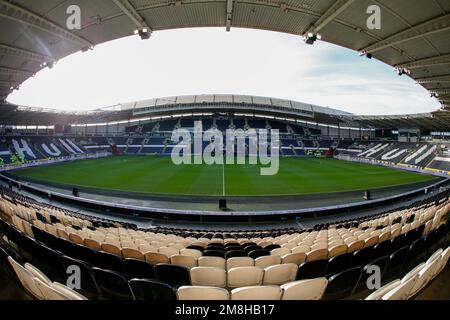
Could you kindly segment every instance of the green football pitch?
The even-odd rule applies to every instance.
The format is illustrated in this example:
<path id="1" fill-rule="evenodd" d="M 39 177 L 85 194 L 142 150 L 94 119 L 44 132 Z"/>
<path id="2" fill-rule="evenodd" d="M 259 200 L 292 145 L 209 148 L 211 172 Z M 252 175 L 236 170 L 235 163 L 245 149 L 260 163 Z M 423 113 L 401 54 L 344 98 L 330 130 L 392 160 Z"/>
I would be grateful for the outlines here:
<path id="1" fill-rule="evenodd" d="M 279 171 L 277 175 L 271 176 L 261 176 L 259 165 L 177 165 L 173 164 L 170 157 L 158 156 L 120 156 L 99 159 L 83 160 L 30 168 L 14 171 L 15 175 L 51 182 L 86 187 L 133 192 L 157 194 L 192 195 L 210 195 L 219 196 L 224 193 L 229 196 L 299 195 L 375 189 L 392 186 L 397 186 L 434 180 L 433 176 L 426 175 L 388 168 L 330 159 L 292 158 L 280 158 Z"/>

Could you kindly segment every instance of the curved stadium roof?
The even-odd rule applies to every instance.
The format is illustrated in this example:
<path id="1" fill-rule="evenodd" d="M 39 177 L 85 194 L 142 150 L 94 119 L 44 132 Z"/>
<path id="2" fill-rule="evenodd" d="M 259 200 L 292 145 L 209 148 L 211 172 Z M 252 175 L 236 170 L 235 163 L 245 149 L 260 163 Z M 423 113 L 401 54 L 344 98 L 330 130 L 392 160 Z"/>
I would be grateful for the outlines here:
<path id="1" fill-rule="evenodd" d="M 334 119 L 344 122 L 353 122 L 372 127 L 418 127 L 423 129 L 450 130 L 450 1 L 445 0 L 266 0 L 75 0 L 68 2 L 64 0 L 42 0 L 38 1 L 20 0 L 0 1 L 0 99 L 5 100 L 11 91 L 47 65 L 77 51 L 92 49 L 95 45 L 132 34 L 137 29 L 148 28 L 149 32 L 174 28 L 215 26 L 229 29 L 236 27 L 263 29 L 300 35 L 321 33 L 322 40 L 368 54 L 398 69 L 404 69 L 418 83 L 437 96 L 442 106 L 441 110 L 431 113 L 417 115 L 377 116 L 333 115 Z M 25 110 L 5 103 L 1 108 L 0 122 L 7 123 L 10 116 L 20 122 L 19 115 L 34 115 L 34 125 L 38 121 L 45 122 L 54 111 L 48 110 Z M 69 5 L 79 5 L 82 11 L 82 30 L 71 31 L 65 28 L 67 16 L 66 11 Z M 374 3 L 382 9 L 382 29 L 369 31 L 366 26 L 367 8 Z M 58 113 L 58 119 L 64 116 L 69 120 L 76 116 Z M 29 121 L 27 116 L 20 121 Z"/>

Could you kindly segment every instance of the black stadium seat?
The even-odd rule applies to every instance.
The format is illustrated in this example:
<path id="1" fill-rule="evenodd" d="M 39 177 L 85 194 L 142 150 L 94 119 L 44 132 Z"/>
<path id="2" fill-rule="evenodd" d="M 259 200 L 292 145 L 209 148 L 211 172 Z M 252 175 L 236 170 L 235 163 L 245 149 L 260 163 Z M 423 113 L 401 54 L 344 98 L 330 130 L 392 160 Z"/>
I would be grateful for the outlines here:
<path id="1" fill-rule="evenodd" d="M 91 266 L 80 260 L 77 260 L 67 256 L 62 256 L 62 261 L 64 266 L 68 271 L 69 267 L 75 266 L 79 267 L 81 279 L 81 284 L 79 289 L 74 289 L 81 294 L 89 299 L 98 299 L 100 295 L 96 282 L 93 275 L 91 271 Z"/>
<path id="2" fill-rule="evenodd" d="M 343 271 L 351 267 L 353 256 L 350 252 L 345 254 L 339 255 L 330 259 L 329 259 L 327 268 L 326 273 L 329 277 L 335 274 Z"/>
<path id="3" fill-rule="evenodd" d="M 257 249 L 248 252 L 248 256 L 254 259 L 258 258 L 259 257 L 266 256 L 270 256 L 270 251 L 265 249 Z"/>
<path id="4" fill-rule="evenodd" d="M 324 294 L 323 299 L 326 300 L 336 300 L 345 298 L 351 295 L 360 277 L 362 267 L 356 267 L 344 271 L 333 276 L 329 278 L 329 282 Z"/>
<path id="5" fill-rule="evenodd" d="M 297 275 L 297 280 L 313 279 L 316 278 L 323 277 L 325 274 L 326 270 L 328 266 L 328 260 L 316 260 L 312 261 L 309 261 L 305 262 L 299 266 L 299 269 Z"/>
<path id="6" fill-rule="evenodd" d="M 170 285 L 164 282 L 156 280 L 152 280 L 132 279 L 129 283 L 135 300 L 165 301 L 168 300 L 177 300 L 176 289 Z"/>
<path id="7" fill-rule="evenodd" d="M 110 270 L 106 270 L 98 268 L 92 268 L 92 271 L 100 292 L 100 298 L 103 300 L 132 300 L 133 296 L 127 280 L 122 274 Z"/>
<path id="8" fill-rule="evenodd" d="M 184 267 L 175 265 L 167 264 L 161 264 L 163 263 L 155 265 L 155 271 L 157 279 L 165 282 L 177 287 L 186 285 L 190 285 L 190 274 L 188 269 Z"/>
<path id="9" fill-rule="evenodd" d="M 125 273 L 125 268 L 123 259 L 122 259 L 116 255 L 109 253 L 101 251 L 98 251 L 96 257 L 98 262 L 94 265 L 104 269 L 111 270 L 121 273 Z"/>
<path id="10" fill-rule="evenodd" d="M 154 266 L 147 262 L 142 260 L 128 258 L 124 260 L 124 264 L 126 272 L 126 275 L 131 278 L 148 279 L 156 279 L 155 270 L 154 271 Z"/>

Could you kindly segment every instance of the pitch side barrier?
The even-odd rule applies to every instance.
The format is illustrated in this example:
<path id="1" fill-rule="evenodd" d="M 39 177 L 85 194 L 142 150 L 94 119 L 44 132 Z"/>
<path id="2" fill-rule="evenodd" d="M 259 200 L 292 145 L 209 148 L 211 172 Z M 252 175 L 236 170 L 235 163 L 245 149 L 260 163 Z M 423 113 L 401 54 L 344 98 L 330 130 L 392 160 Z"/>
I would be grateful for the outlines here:
<path id="1" fill-rule="evenodd" d="M 109 152 L 100 152 L 93 154 L 82 154 L 74 155 L 52 159 L 44 159 L 32 161 L 20 164 L 8 164 L 0 167 L 0 172 L 4 172 L 21 169 L 31 167 L 49 165 L 59 163 L 75 161 L 80 160 L 91 159 L 95 159 L 107 157 L 113 155 Z"/>
<path id="2" fill-rule="evenodd" d="M 352 162 L 362 163 L 380 166 L 409 171 L 419 173 L 425 174 L 429 174 L 446 178 L 450 177 L 450 171 L 441 170 L 429 168 L 424 168 L 417 166 L 406 164 L 383 161 L 372 159 L 357 158 L 346 155 L 336 155 L 335 158 L 340 160 Z"/>

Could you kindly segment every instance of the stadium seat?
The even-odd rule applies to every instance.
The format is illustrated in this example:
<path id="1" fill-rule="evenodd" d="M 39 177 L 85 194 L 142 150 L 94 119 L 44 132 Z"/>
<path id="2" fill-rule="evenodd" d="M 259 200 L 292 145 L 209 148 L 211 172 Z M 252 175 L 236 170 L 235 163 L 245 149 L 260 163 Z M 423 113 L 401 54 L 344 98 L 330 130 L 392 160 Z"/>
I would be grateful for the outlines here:
<path id="1" fill-rule="evenodd" d="M 269 251 L 265 249 L 258 249 L 254 250 L 248 251 L 248 256 L 254 259 L 265 256 L 270 256 L 270 251 Z"/>
<path id="2" fill-rule="evenodd" d="M 160 263 L 167 264 L 170 262 L 169 258 L 165 254 L 153 252 L 148 252 L 143 256 L 145 256 L 145 260 L 151 264 L 156 265 Z"/>
<path id="3" fill-rule="evenodd" d="M 138 250 L 133 248 L 129 248 L 125 247 L 126 248 L 122 248 L 121 253 L 122 251 L 122 255 L 124 258 L 128 258 L 140 260 L 145 260 L 145 258 L 143 254 Z"/>
<path id="4" fill-rule="evenodd" d="M 281 290 L 279 286 L 246 286 L 248 287 L 243 287 L 231 290 L 231 300 L 280 300 L 281 296 Z"/>
<path id="5" fill-rule="evenodd" d="M 361 272 L 362 268 L 356 267 L 344 271 L 333 276 L 329 278 L 329 282 L 323 297 L 326 300 L 336 300 L 345 298 L 351 295 L 360 277 Z"/>
<path id="6" fill-rule="evenodd" d="M 315 278 L 317 279 L 303 280 L 299 281 L 291 282 L 281 285 L 282 293 L 281 300 L 320 300 L 322 297 L 328 284 L 328 280 L 325 278 Z"/>
<path id="7" fill-rule="evenodd" d="M 307 256 L 306 261 L 323 260 L 328 258 L 328 250 L 323 248 L 321 249 L 316 249 L 311 251 L 307 253 Z"/>
<path id="8" fill-rule="evenodd" d="M 135 300 L 158 301 L 177 300 L 176 289 L 167 283 L 156 280 L 140 279 L 133 279 L 128 282 Z"/>
<path id="9" fill-rule="evenodd" d="M 131 278 L 148 279 L 156 279 L 155 271 L 154 270 L 154 266 L 145 261 L 137 259 L 127 258 L 124 260 L 125 274 Z"/>
<path id="10" fill-rule="evenodd" d="M 181 286 L 185 286 L 190 284 L 190 277 L 189 270 L 185 267 L 175 265 L 167 264 L 161 264 L 163 263 L 155 265 L 155 272 L 158 280 L 164 281 L 164 282 L 168 283 L 177 288 Z"/>
<path id="11" fill-rule="evenodd" d="M 328 265 L 327 267 L 326 274 L 330 276 L 343 271 L 351 267 L 353 259 L 353 257 L 352 253 L 346 253 L 329 259 Z"/>
<path id="12" fill-rule="evenodd" d="M 330 258 L 338 256 L 346 253 L 348 249 L 347 245 L 343 244 L 339 244 L 337 245 L 329 248 L 328 258 Z"/>
<path id="13" fill-rule="evenodd" d="M 177 292 L 178 300 L 229 300 L 230 296 L 229 291 L 223 288 L 219 288 L 202 286 L 184 286 L 179 288 Z"/>
<path id="14" fill-rule="evenodd" d="M 385 270 L 384 272 L 383 281 L 385 281 L 389 282 L 396 278 L 400 274 L 403 269 L 403 268 L 406 258 L 410 251 L 409 246 L 407 246 L 399 249 L 394 252 L 389 256 L 389 260 Z"/>
<path id="15" fill-rule="evenodd" d="M 324 276 L 328 265 L 328 260 L 314 260 L 312 261 L 308 261 L 300 265 L 299 268 L 297 275 L 297 280 L 301 280 L 319 278 Z"/>
<path id="16" fill-rule="evenodd" d="M 193 268 L 197 266 L 197 259 L 192 256 L 188 256 L 180 255 L 177 254 L 170 257 L 170 260 L 171 264 L 185 267 L 189 269 Z"/>
<path id="17" fill-rule="evenodd" d="M 61 284 L 57 283 L 44 283 L 40 278 L 34 278 L 34 282 L 41 292 L 45 298 L 45 300 L 53 300 L 51 301 L 60 300 L 87 300 L 87 298 L 83 296 L 69 288 Z"/>
<path id="18" fill-rule="evenodd" d="M 227 274 L 225 270 L 220 268 L 212 267 L 195 267 L 190 270 L 191 285 L 196 286 L 204 286 L 219 287 L 224 288 L 226 285 L 226 278 Z"/>
<path id="19" fill-rule="evenodd" d="M 76 289 L 77 292 L 91 300 L 92 299 L 97 299 L 100 294 L 98 288 L 91 270 L 90 266 L 84 262 L 79 260 L 73 259 L 71 257 L 63 256 L 62 259 L 64 265 L 67 271 L 70 266 L 76 266 L 80 269 L 81 282 L 80 289 Z"/>
<path id="20" fill-rule="evenodd" d="M 226 265 L 226 261 L 224 258 L 216 257 L 199 257 L 198 260 L 198 266 L 207 267 L 215 267 L 225 269 Z"/>
<path id="21" fill-rule="evenodd" d="M 116 255 L 100 251 L 97 254 L 97 261 L 94 265 L 99 267 L 100 268 L 108 270 L 112 270 L 120 273 L 124 273 L 125 271 L 124 263 L 122 259 Z"/>
<path id="22" fill-rule="evenodd" d="M 199 258 L 202 256 L 202 251 L 193 249 L 181 249 L 180 252 L 181 255 L 187 256 L 191 256 L 198 259 Z"/>
<path id="23" fill-rule="evenodd" d="M 249 257 L 232 257 L 234 258 L 227 259 L 226 264 L 227 271 L 233 268 L 240 267 L 254 266 L 255 262 L 254 259 L 253 259 Z"/>
<path id="24" fill-rule="evenodd" d="M 232 288 L 244 287 L 249 286 L 258 286 L 262 284 L 264 272 L 264 269 L 258 267 L 250 266 L 248 267 L 236 267 L 228 270 L 227 279 L 227 287 Z"/>
<path id="25" fill-rule="evenodd" d="M 15 261 L 12 257 L 8 257 L 8 260 L 16 274 L 20 282 L 25 289 L 32 295 L 38 299 L 43 300 L 45 299 L 45 297 L 37 286 L 34 280 L 35 276 L 31 272 L 21 265 Z M 47 283 L 51 281 L 46 277 L 41 280 Z"/>
<path id="26" fill-rule="evenodd" d="M 363 266 L 370 262 L 374 256 L 373 253 L 375 248 L 371 247 L 365 247 L 354 252 L 352 261 L 353 265 L 358 266 Z"/>
<path id="27" fill-rule="evenodd" d="M 269 256 L 262 256 L 255 259 L 255 266 L 258 267 L 264 268 L 275 265 L 281 264 L 281 257 L 276 255 L 273 255 Z"/>
<path id="28" fill-rule="evenodd" d="M 275 265 L 267 267 L 264 270 L 263 285 L 279 285 L 290 282 L 294 281 L 296 278 L 298 270 L 298 266 L 295 264 L 282 264 L 278 265 Z"/>
<path id="29" fill-rule="evenodd" d="M 226 252 L 225 257 L 226 260 L 228 260 L 235 257 L 247 257 L 248 255 L 246 251 L 242 250 L 234 250 Z"/>
<path id="30" fill-rule="evenodd" d="M 103 300 L 129 300 L 133 299 L 133 297 L 127 280 L 124 276 L 117 272 L 109 270 L 106 270 L 94 267 L 92 271 L 100 292 L 100 298 Z"/>
<path id="31" fill-rule="evenodd" d="M 378 289 L 368 296 L 367 296 L 365 300 L 381 300 L 383 296 L 401 284 L 401 280 L 397 279 L 389 283 Z"/>
<path id="32" fill-rule="evenodd" d="M 406 279 L 402 279 L 402 280 L 399 285 L 394 288 L 385 294 L 382 298 L 382 300 L 406 300 L 409 296 L 409 294 L 414 286 L 419 276 L 420 275 L 416 274 L 415 275 Z"/>
<path id="33" fill-rule="evenodd" d="M 300 253 L 293 253 L 282 256 L 282 263 L 294 263 L 298 265 L 302 264 L 306 259 L 306 254 L 302 252 L 298 252 Z"/>

